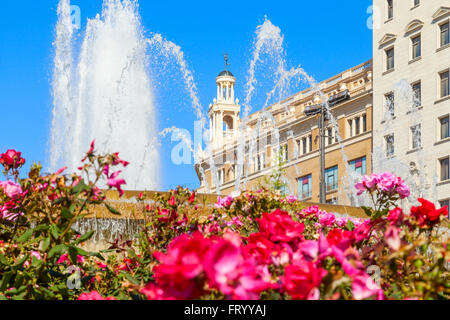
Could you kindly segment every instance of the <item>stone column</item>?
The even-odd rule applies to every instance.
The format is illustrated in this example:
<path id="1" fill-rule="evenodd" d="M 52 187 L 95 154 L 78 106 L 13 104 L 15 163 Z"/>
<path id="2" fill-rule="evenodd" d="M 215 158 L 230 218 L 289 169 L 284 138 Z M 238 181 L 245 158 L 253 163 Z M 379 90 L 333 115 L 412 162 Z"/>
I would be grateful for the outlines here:
<path id="1" fill-rule="evenodd" d="M 213 133 L 212 122 L 212 118 L 210 118 L 210 128 L 209 126 L 210 130 L 210 141 L 212 141 Z"/>

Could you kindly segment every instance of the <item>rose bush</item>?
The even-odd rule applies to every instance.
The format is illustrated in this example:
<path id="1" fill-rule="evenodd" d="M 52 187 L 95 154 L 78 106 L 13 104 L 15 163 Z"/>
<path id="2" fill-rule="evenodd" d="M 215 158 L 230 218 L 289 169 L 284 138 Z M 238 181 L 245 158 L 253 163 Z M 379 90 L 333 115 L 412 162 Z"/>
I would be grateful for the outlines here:
<path id="1" fill-rule="evenodd" d="M 398 207 L 398 201 L 409 196 L 409 190 L 402 179 L 388 172 L 364 177 L 356 186 L 360 194 L 368 192 L 373 200 L 373 207 L 364 207 L 369 219 L 344 218 L 322 210 L 317 206 L 306 207 L 295 198 L 263 188 L 257 191 L 235 192 L 218 200 L 214 206 L 208 205 L 195 193 L 181 187 L 150 199 L 143 193 L 139 194 L 137 207 L 144 219 L 144 225 L 136 240 L 118 238 L 108 249 L 98 252 L 87 252 L 81 246 L 93 236 L 93 231 L 82 235 L 72 228 L 74 222 L 90 213 L 94 206 L 104 205 L 114 214 L 121 214 L 106 202 L 105 195 L 98 184 L 114 188 L 122 195 L 125 182 L 114 167 L 130 165 L 116 154 L 96 155 L 94 142 L 79 167 L 80 174 L 64 175 L 65 167 L 54 174 L 42 175 L 40 165 L 32 166 L 27 178 L 19 178 L 20 167 L 25 163 L 20 153 L 8 151 L 1 157 L 6 179 L 0 183 L 0 299 L 77 299 L 81 300 L 162 299 L 313 299 L 333 300 L 340 299 L 358 300 L 367 299 L 449 299 L 450 290 L 448 266 L 450 258 L 447 236 L 448 228 L 448 208 L 438 209 L 426 199 L 418 199 L 421 205 L 405 211 Z"/>

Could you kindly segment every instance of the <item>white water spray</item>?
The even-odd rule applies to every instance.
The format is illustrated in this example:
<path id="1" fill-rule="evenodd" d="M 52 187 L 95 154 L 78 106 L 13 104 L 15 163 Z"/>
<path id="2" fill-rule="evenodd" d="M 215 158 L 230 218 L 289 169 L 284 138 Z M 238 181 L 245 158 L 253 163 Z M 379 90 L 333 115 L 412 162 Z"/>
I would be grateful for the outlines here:
<path id="1" fill-rule="evenodd" d="M 56 31 L 53 85 L 54 104 L 50 152 L 50 169 L 53 171 L 64 165 L 68 165 L 70 170 L 75 171 L 88 148 L 91 141 L 95 139 L 97 150 L 103 153 L 120 152 L 120 157 L 132 163 L 124 169 L 122 175 L 127 182 L 126 189 L 156 189 L 159 185 L 159 155 L 153 139 L 156 135 L 156 124 L 151 83 L 148 73 L 147 41 L 144 36 L 136 3 L 131 0 L 104 0 L 102 14 L 87 22 L 78 59 L 75 58 L 76 44 L 73 35 L 74 31 L 71 21 L 69 0 L 60 0 L 58 7 L 58 20 Z"/>

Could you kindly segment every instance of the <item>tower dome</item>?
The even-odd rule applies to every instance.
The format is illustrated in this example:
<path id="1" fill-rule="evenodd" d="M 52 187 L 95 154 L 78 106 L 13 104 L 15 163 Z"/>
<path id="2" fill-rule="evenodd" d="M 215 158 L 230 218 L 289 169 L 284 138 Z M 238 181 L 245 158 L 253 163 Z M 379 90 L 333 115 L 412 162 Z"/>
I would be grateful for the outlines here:
<path id="1" fill-rule="evenodd" d="M 234 77 L 234 76 L 230 71 L 226 70 L 222 71 L 218 76 L 218 77 L 227 76 Z"/>
<path id="2" fill-rule="evenodd" d="M 239 122 L 240 107 L 236 98 L 235 100 L 235 86 L 236 80 L 232 72 L 227 70 L 228 65 L 228 55 L 225 55 L 225 70 L 219 73 L 220 74 L 216 77 L 217 93 L 217 97 L 213 99 L 214 103 L 209 107 L 209 112 L 211 136 L 211 140 L 215 147 L 221 147 L 223 142 L 235 136 Z"/>

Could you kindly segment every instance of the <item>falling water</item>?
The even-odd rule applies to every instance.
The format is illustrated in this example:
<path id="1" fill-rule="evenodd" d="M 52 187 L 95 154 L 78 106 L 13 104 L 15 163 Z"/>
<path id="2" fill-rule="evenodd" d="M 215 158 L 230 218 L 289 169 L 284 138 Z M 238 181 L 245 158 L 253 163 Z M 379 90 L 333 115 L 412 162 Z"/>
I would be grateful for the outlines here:
<path id="1" fill-rule="evenodd" d="M 426 173 L 426 158 L 422 148 L 422 133 L 423 127 L 411 133 L 411 137 L 407 132 L 402 139 L 395 138 L 394 143 L 394 154 L 411 153 L 406 157 L 395 157 L 387 156 L 385 147 L 383 141 L 374 144 L 373 159 L 375 171 L 390 171 L 402 177 L 410 188 L 411 192 L 410 197 L 402 203 L 405 207 L 417 204 L 416 198 L 425 197 L 435 202 L 435 190 L 437 177 L 428 177 Z M 423 124 L 421 112 L 419 112 L 420 98 L 416 96 L 411 86 L 406 79 L 404 79 L 393 85 L 393 101 L 386 99 L 384 123 L 373 136 L 384 137 L 394 132 L 399 120 L 405 123 L 404 127 L 410 128 L 417 125 Z M 416 141 L 418 148 L 412 148 L 412 141 Z M 396 115 L 402 118 L 396 120 Z M 393 109 L 393 113 L 389 112 Z"/>
<path id="2" fill-rule="evenodd" d="M 122 158 L 132 163 L 121 173 L 127 182 L 126 189 L 156 189 L 159 184 L 159 160 L 158 151 L 152 138 L 156 136 L 156 123 L 151 82 L 147 71 L 148 67 L 147 42 L 144 36 L 136 3 L 131 0 L 104 0 L 102 13 L 93 19 L 89 19 L 82 37 L 81 46 L 78 50 L 70 15 L 70 0 L 60 0 L 58 7 L 58 20 L 56 31 L 53 85 L 53 94 L 54 102 L 50 152 L 50 170 L 57 170 L 59 166 L 68 165 L 72 172 L 76 170 L 91 141 L 95 139 L 97 149 L 103 153 L 119 151 Z M 78 52 L 77 59 L 74 52 Z"/>

